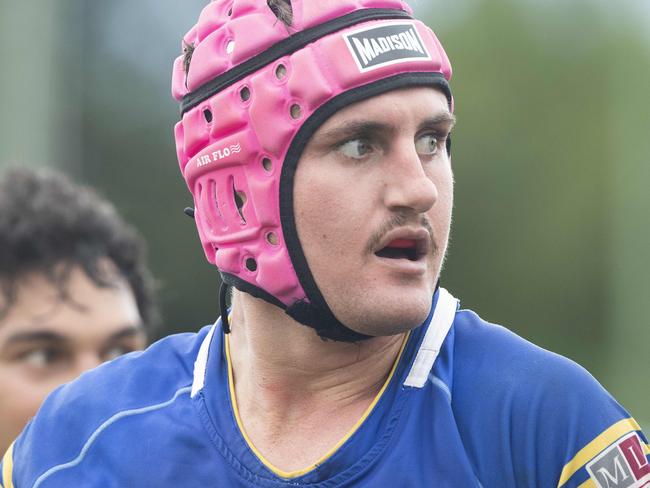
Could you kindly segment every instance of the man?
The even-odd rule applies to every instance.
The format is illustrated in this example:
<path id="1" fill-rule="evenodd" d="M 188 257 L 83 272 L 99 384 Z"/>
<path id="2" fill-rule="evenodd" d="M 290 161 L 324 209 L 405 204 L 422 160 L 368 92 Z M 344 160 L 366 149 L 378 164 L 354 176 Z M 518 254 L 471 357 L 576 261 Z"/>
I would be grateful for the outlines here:
<path id="1" fill-rule="evenodd" d="M 453 195 L 449 134 L 454 122 L 449 61 L 433 32 L 412 17 L 401 0 L 272 1 L 250 0 L 210 2 L 183 41 L 185 53 L 175 63 L 173 91 L 183 114 L 175 133 L 181 171 L 194 197 L 196 223 L 207 258 L 219 268 L 223 279 L 220 321 L 196 335 L 175 336 L 159 342 L 142 355 L 118 360 L 57 392 L 4 458 L 5 487 L 95 486 L 272 487 L 515 487 L 642 486 L 649 478 L 647 441 L 636 423 L 589 374 L 570 361 L 536 347 L 468 311 L 458 311 L 457 301 L 437 284 L 448 240 Z M 85 409 L 83 419 L 66 419 L 65 409 Z M 231 313 L 225 307 L 227 285 L 235 288 Z"/>
<path id="2" fill-rule="evenodd" d="M 141 239 L 120 219 L 113 207 L 90 190 L 73 184 L 62 176 L 47 172 L 16 168 L 5 172 L 0 181 L 0 338 L 0 449 L 4 452 L 34 414 L 46 396 L 56 387 L 75 378 L 82 372 L 125 353 L 145 347 L 145 326 L 151 323 L 155 312 L 152 301 L 151 278 L 143 260 Z"/>

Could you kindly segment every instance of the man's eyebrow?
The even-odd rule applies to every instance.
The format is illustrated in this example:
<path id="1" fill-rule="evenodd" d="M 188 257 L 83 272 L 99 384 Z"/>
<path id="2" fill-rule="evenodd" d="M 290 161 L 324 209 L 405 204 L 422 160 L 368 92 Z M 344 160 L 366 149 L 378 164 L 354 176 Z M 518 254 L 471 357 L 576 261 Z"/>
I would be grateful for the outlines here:
<path id="1" fill-rule="evenodd" d="M 64 335 L 54 332 L 46 330 L 36 330 L 27 332 L 18 332 L 9 336 L 5 342 L 5 346 L 8 346 L 21 343 L 38 342 L 45 342 L 62 344 L 68 342 L 69 338 Z M 129 325 L 111 334 L 106 340 L 106 342 L 111 342 L 126 338 L 133 337 L 144 333 L 143 327 L 136 325 Z"/>
<path id="2" fill-rule="evenodd" d="M 36 331 L 20 332 L 10 335 L 5 342 L 5 345 L 12 345 L 17 343 L 34 342 L 50 342 L 63 343 L 67 342 L 67 338 L 63 335 L 53 332 L 45 330 L 34 330 Z"/>
<path id="3" fill-rule="evenodd" d="M 361 136 L 379 132 L 380 133 L 389 133 L 395 130 L 395 127 L 391 124 L 382 123 L 373 121 L 361 120 L 352 120 L 325 131 L 318 138 L 327 141 L 336 141 L 341 139 Z"/>
<path id="4" fill-rule="evenodd" d="M 420 127 L 434 126 L 443 124 L 448 125 L 450 129 L 455 125 L 456 121 L 456 116 L 448 112 L 442 112 L 426 119 L 420 124 Z"/>
<path id="5" fill-rule="evenodd" d="M 144 331 L 141 325 L 129 325 L 118 331 L 109 336 L 106 341 L 109 342 L 132 337 L 144 334 Z"/>

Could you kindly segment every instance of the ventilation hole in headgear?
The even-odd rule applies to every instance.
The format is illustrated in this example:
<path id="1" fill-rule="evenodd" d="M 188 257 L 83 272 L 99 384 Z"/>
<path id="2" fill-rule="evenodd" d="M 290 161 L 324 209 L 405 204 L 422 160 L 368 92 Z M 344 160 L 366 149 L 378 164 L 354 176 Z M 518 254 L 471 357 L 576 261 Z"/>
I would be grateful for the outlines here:
<path id="1" fill-rule="evenodd" d="M 275 73 L 276 77 L 278 80 L 282 80 L 287 74 L 287 69 L 285 65 L 283 64 L 279 64 L 276 69 Z"/>
<path id="2" fill-rule="evenodd" d="M 297 104 L 293 104 L 290 109 L 290 114 L 293 119 L 298 119 L 302 116 L 302 111 L 300 105 Z"/>
<path id="3" fill-rule="evenodd" d="M 226 48 L 226 53 L 228 54 L 232 54 L 234 50 L 235 46 L 235 42 L 232 40 L 231 40 L 227 43 Z"/>
<path id="4" fill-rule="evenodd" d="M 243 87 L 240 91 L 240 97 L 243 102 L 244 100 L 244 102 L 249 100 L 251 96 L 251 92 L 249 88 L 247 87 Z"/>
<path id="5" fill-rule="evenodd" d="M 257 263 L 255 259 L 253 258 L 247 258 L 245 262 L 246 267 L 249 271 L 254 272 L 257 270 Z"/>
<path id="6" fill-rule="evenodd" d="M 272 171 L 273 167 L 273 165 L 271 159 L 267 158 L 263 158 L 262 163 L 263 166 L 265 170 L 269 172 Z"/>
<path id="7" fill-rule="evenodd" d="M 201 183 L 197 183 L 194 194 L 195 193 L 196 196 L 195 201 L 199 201 L 201 199 L 203 191 L 203 186 Z M 203 217 L 203 215 L 198 215 L 198 210 L 199 206 L 195 204 L 194 213 L 194 218 L 199 222 L 200 222 L 204 219 L 198 217 Z"/>
<path id="8" fill-rule="evenodd" d="M 233 10 L 232 6 L 231 6 L 228 11 L 227 14 L 229 17 L 232 16 Z"/>
<path id="9" fill-rule="evenodd" d="M 207 123 L 211 123 L 213 119 L 213 115 L 211 111 L 211 110 L 206 108 L 203 112 L 204 117 Z"/>
<path id="10" fill-rule="evenodd" d="M 219 201 L 219 197 L 217 193 L 217 186 L 215 180 L 210 180 L 210 196 L 211 196 L 215 206 L 214 206 L 217 215 L 221 221 L 222 224 L 225 223 L 221 210 Z"/>
<path id="11" fill-rule="evenodd" d="M 242 222 L 243 224 L 247 223 L 243 213 L 243 207 L 247 200 L 246 194 L 240 191 L 235 188 L 233 182 L 233 193 L 236 206 Z"/>
<path id="12" fill-rule="evenodd" d="M 286 26 L 291 26 L 293 19 L 293 12 L 291 2 L 291 0 L 267 0 L 267 4 L 271 10 L 278 20 L 282 21 Z"/>
<path id="13" fill-rule="evenodd" d="M 269 232 L 268 234 L 267 232 L 266 238 L 267 242 L 272 245 L 278 245 L 278 241 L 279 242 L 277 234 L 273 232 Z"/>
<path id="14" fill-rule="evenodd" d="M 183 69 L 185 76 L 185 86 L 187 89 L 187 79 L 189 72 L 191 62 L 195 47 L 195 43 L 188 43 L 183 40 Z"/>

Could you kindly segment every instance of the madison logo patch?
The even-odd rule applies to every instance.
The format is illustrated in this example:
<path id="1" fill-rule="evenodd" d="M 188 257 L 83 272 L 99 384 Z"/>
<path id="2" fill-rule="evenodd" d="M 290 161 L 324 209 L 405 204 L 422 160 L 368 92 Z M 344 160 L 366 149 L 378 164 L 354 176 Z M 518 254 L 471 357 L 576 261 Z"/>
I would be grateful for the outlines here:
<path id="1" fill-rule="evenodd" d="M 586 468 L 598 488 L 637 488 L 650 487 L 650 466 L 643 449 L 643 445 L 637 433 L 633 432 L 623 438 L 603 452 L 588 464 Z"/>
<path id="2" fill-rule="evenodd" d="M 345 40 L 360 71 L 364 72 L 384 66 L 418 59 L 431 60 L 431 56 L 427 50 L 424 43 L 417 30 L 414 23 L 390 23 L 363 29 L 344 35 Z"/>

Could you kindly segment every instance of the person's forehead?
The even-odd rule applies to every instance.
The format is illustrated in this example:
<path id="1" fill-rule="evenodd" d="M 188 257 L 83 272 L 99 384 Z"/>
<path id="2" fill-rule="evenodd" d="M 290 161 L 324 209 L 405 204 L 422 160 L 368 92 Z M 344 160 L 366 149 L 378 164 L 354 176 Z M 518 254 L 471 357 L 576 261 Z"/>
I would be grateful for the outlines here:
<path id="1" fill-rule="evenodd" d="M 433 87 L 411 87 L 390 91 L 358 102 L 343 108 L 330 117 L 319 129 L 317 133 L 329 130 L 341 124 L 357 119 L 391 122 L 400 125 L 411 121 L 416 123 L 421 120 L 448 115 L 449 120 L 453 119 L 446 96 L 439 90 Z"/>
<path id="2" fill-rule="evenodd" d="M 125 280 L 116 279 L 112 287 L 101 287 L 94 283 L 79 267 L 74 267 L 65 283 L 65 297 L 61 295 L 61 291 L 54 283 L 41 273 L 32 273 L 19 279 L 17 283 L 15 300 L 0 321 L 0 338 L 6 338 L 11 335 L 25 332 L 46 330 L 65 337 L 98 338 L 109 336 L 127 326 L 141 327 L 141 321 L 134 296 Z"/>

